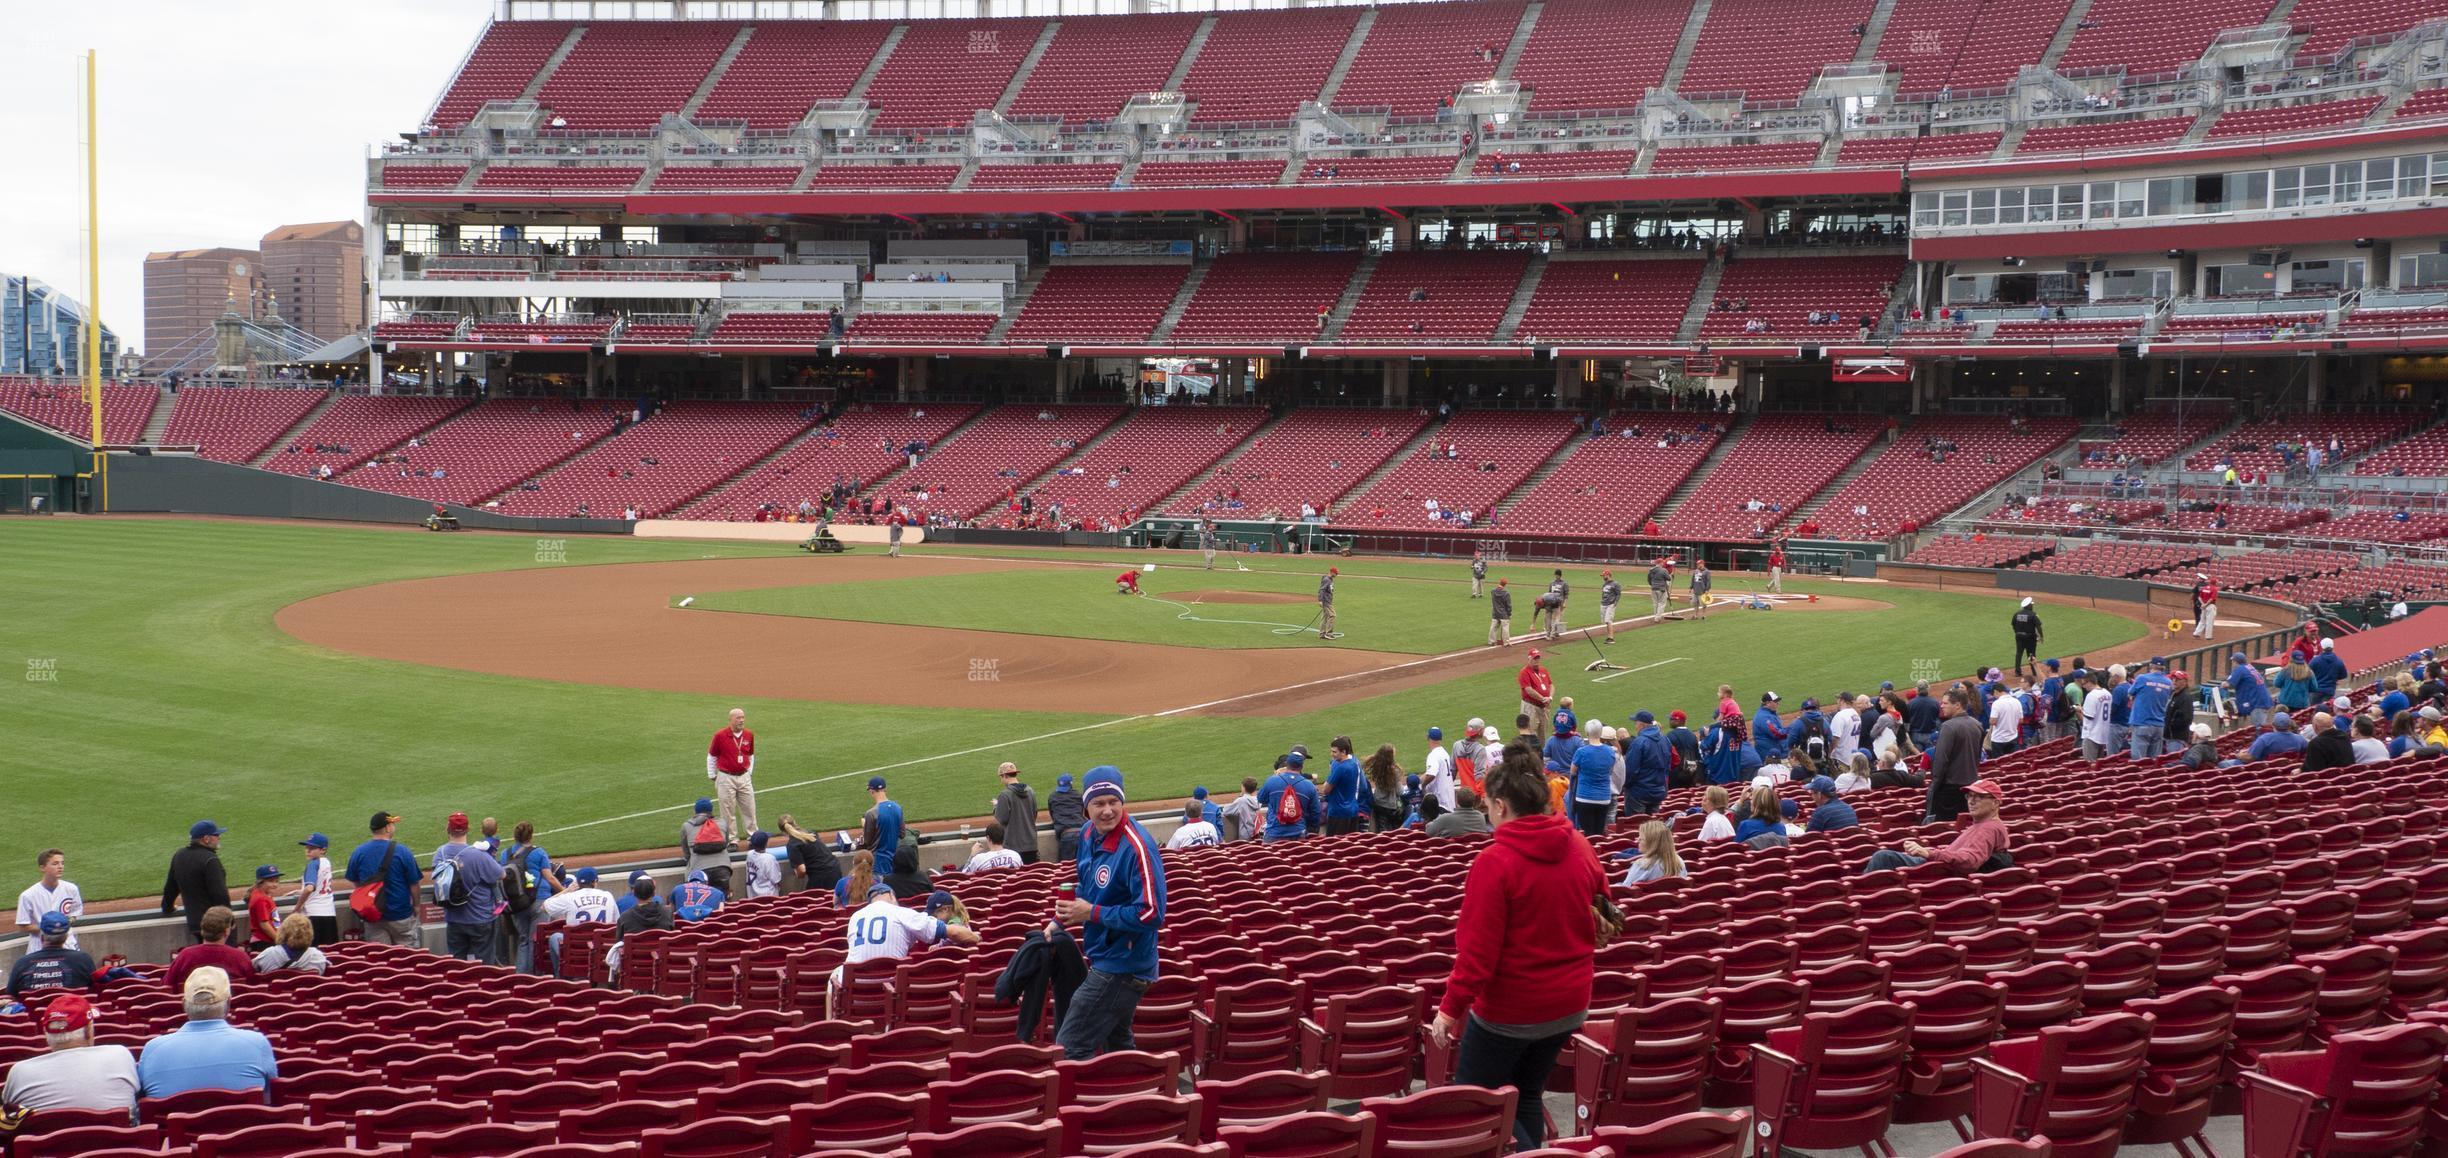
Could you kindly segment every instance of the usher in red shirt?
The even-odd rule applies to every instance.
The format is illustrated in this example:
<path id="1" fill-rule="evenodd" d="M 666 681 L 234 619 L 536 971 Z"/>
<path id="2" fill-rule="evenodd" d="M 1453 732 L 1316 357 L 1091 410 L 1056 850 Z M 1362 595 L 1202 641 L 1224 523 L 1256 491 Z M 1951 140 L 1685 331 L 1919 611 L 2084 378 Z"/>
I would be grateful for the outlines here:
<path id="1" fill-rule="evenodd" d="M 737 736 L 727 727 L 715 732 L 707 753 L 715 758 L 717 770 L 725 774 L 738 775 L 745 773 L 755 749 L 755 737 L 752 729 L 744 729 Z"/>

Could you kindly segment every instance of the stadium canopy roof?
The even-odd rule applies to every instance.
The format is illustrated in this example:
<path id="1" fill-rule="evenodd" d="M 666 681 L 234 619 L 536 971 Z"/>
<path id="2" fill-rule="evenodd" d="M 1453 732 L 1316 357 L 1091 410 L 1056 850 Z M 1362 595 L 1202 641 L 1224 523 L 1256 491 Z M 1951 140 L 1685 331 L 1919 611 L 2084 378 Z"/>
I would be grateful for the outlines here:
<path id="1" fill-rule="evenodd" d="M 837 19 L 844 20 L 889 19 L 1047 17 L 1182 12 L 1239 11 L 1431 2 L 1427 0 L 503 0 L 500 15 L 510 20 L 655 20 L 678 19 L 733 20 Z"/>

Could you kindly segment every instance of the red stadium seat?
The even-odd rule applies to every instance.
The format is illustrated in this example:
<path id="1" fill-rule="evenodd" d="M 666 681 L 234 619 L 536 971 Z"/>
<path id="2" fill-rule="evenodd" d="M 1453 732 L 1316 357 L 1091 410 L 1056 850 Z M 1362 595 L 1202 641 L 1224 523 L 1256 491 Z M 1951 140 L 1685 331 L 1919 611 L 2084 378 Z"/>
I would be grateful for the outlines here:
<path id="1" fill-rule="evenodd" d="M 1164 1142 L 1196 1144 L 1200 1139 L 1201 1098 L 1193 1096 L 1134 1095 L 1087 1105 L 1066 1105 L 1058 1115 L 1063 1127 L 1064 1153 L 1097 1156 L 1116 1154 L 1144 1144 Z"/>
<path id="2" fill-rule="evenodd" d="M 998 1158 L 1061 1158 L 1062 1128 L 1060 1121 L 1049 1118 L 1035 1123 L 1007 1122 L 984 1123 L 945 1133 L 914 1133 L 907 1138 L 909 1158 L 976 1158 L 981 1155 L 992 1155 Z"/>
<path id="3" fill-rule="evenodd" d="M 794 1142 L 790 1118 L 753 1119 L 742 1117 L 709 1118 L 678 1127 L 647 1129 L 638 1135 L 641 1158 L 790 1158 L 801 1147 Z"/>
<path id="4" fill-rule="evenodd" d="M 1518 1096 L 1510 1087 L 1490 1091 L 1457 1085 L 1423 1090 L 1407 1096 L 1370 1098 L 1360 1103 L 1359 1110 L 1374 1116 L 1377 1153 L 1392 1158 L 1500 1158 L 1511 1145 Z"/>
<path id="5" fill-rule="evenodd" d="M 1752 1052 L 1756 1079 L 1754 1107 L 1762 1147 L 1772 1152 L 1781 1145 L 1812 1149 L 1859 1148 L 1868 1151 L 1873 1143 L 1883 1143 L 1896 1097 L 1903 1084 L 1904 1064 L 1911 1042 L 1913 1006 L 1871 1002 L 1837 1014 L 1805 1014 L 1799 1027 L 1775 1030 Z"/>
<path id="6" fill-rule="evenodd" d="M 2041 1030 L 2037 1036 L 1996 1042 L 1988 1058 L 1975 1059 L 1975 1127 L 1983 1137 L 2025 1137 L 2046 1134 L 2063 1154 L 2108 1155 L 2120 1144 L 2148 1056 L 2151 1020 L 2131 1014 L 2107 1014 Z"/>
<path id="7" fill-rule="evenodd" d="M 1363 1111 L 1347 1115 L 1327 1112 L 1298 1113 L 1263 1125 L 1223 1127 L 1217 1131 L 1217 1141 L 1224 1143 L 1234 1158 L 1372 1158 L 1376 1122 L 1373 1114 Z"/>
<path id="8" fill-rule="evenodd" d="M 1326 1110 L 1329 1096 L 1329 1077 L 1322 1071 L 1267 1071 L 1236 1079 L 1199 1081 L 1193 1089 L 1202 1102 L 1201 1136 L 1212 1137 L 1220 1126 L 1259 1124 L 1292 1114 Z"/>
<path id="9" fill-rule="evenodd" d="M 483 1158 L 554 1141 L 554 1126 L 543 1123 L 496 1123 L 470 1125 L 412 1135 L 408 1143 L 406 1158 Z"/>

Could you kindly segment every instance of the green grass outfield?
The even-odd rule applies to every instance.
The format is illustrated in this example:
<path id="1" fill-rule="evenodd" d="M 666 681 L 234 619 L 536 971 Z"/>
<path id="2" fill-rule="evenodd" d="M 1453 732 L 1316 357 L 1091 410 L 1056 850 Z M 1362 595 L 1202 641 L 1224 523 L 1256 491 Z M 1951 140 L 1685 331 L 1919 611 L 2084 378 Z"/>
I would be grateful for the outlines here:
<path id="1" fill-rule="evenodd" d="M 398 579 L 541 566 L 534 540 L 296 524 L 63 518 L 0 521 L 0 779 L 13 799 L 0 816 L 0 843 L 30 881 L 35 850 L 69 849 L 72 875 L 92 898 L 153 894 L 190 821 L 208 816 L 231 827 L 222 856 L 236 882 L 262 862 L 296 873 L 299 839 L 319 829 L 344 850 L 362 838 L 363 817 L 378 806 L 403 813 L 408 843 L 429 850 L 449 810 L 535 821 L 557 855 L 672 844 L 682 811 L 703 789 L 702 744 L 735 698 L 603 688 L 445 670 L 338 653 L 289 638 L 273 624 L 280 607 L 329 591 Z M 868 769 L 884 768 L 913 818 L 980 815 L 995 790 L 994 764 L 1016 759 L 1043 794 L 1056 774 L 1110 761 L 1124 768 L 1137 795 L 1159 798 L 1262 774 L 1285 746 L 1348 733 L 1366 747 L 1390 740 L 1413 762 L 1425 726 L 1513 712 L 1510 670 L 1476 675 L 1288 718 L 1131 717 L 746 700 L 762 741 L 759 811 L 834 828 L 856 818 Z M 1626 665 L 1673 661 L 1601 684 L 1579 669 L 1588 645 L 1571 642 L 1559 653 L 1558 682 L 1589 717 L 1703 707 L 1718 683 L 1800 697 L 1908 677 L 1918 663 L 1952 674 L 2007 659 L 2006 598 L 1789 581 L 1788 588 L 1869 596 L 1898 606 L 1875 612 L 1735 612 L 1628 634 L 1613 649 Z M 1114 597 L 1107 568 L 1157 558 L 1151 592 L 1228 588 L 1313 594 L 1319 560 L 1258 557 L 1254 573 L 1198 571 L 1193 554 L 941 550 L 1096 561 L 1100 566 L 721 595 L 720 600 L 776 600 L 759 610 L 1224 647 L 1319 647 L 1256 627 L 1178 621 L 1169 607 Z M 1342 559 L 1341 614 L 1355 647 L 1433 654 L 1484 640 L 1486 605 L 1468 600 L 1460 564 Z M 780 554 L 775 547 L 576 537 L 565 541 L 570 565 Z M 2048 609 L 2051 650 L 2069 654 L 2131 640 L 2141 625 L 2077 608 Z M 1309 603 L 1204 605 L 1229 617 L 1301 624 L 1315 609 Z M 1577 609 L 1594 613 L 1595 568 L 1572 568 Z M 1496 569 L 1522 587 L 1546 569 L 1518 563 Z M 1293 649 L 1283 656 L 1286 685 L 1309 678 Z"/>

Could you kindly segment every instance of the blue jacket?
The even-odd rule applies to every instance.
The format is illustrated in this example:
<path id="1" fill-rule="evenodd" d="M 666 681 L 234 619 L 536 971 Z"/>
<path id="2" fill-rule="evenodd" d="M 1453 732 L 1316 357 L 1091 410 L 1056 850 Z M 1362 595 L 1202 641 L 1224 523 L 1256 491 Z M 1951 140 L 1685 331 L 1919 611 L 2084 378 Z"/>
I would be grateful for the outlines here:
<path id="1" fill-rule="evenodd" d="M 2051 676 L 2044 680 L 2040 688 L 2040 697 L 2044 705 L 2042 718 L 2042 722 L 2051 723 L 2064 723 L 2066 718 L 2065 706 L 2062 696 L 2064 681 L 2056 676 Z"/>
<path id="2" fill-rule="evenodd" d="M 2110 723 L 2115 726 L 2129 726 L 2131 722 L 2131 699 L 2133 687 L 2132 680 L 2115 685 L 2111 690 L 2112 697 L 2110 715 Z"/>
<path id="3" fill-rule="evenodd" d="M 379 877 L 383 882 L 380 910 L 385 920 L 398 920 L 412 916 L 416 912 L 417 886 L 425 877 L 423 863 L 406 843 L 397 843 L 385 864 L 384 845 L 396 843 L 374 837 L 357 847 L 348 859 L 345 875 L 354 885 L 368 885 Z"/>
<path id="4" fill-rule="evenodd" d="M 1840 799 L 1832 799 L 1813 808 L 1806 823 L 1806 832 L 1815 833 L 1858 826 L 1858 819 L 1854 810 Z"/>
<path id="5" fill-rule="evenodd" d="M 1612 803 L 1615 797 L 1613 774 L 1618 752 L 1611 746 L 1603 743 L 1583 744 L 1576 750 L 1572 760 L 1573 780 L 1572 799 L 1578 803 Z"/>
<path id="6" fill-rule="evenodd" d="M 1815 724 L 1817 733 L 1823 738 L 1823 745 L 1832 745 L 1832 731 L 1825 716 L 1816 708 L 1803 710 L 1788 730 L 1789 748 L 1801 745 L 1811 733 Z"/>
<path id="7" fill-rule="evenodd" d="M 1136 821 L 1126 816 L 1111 831 L 1099 837 L 1093 826 L 1083 832 L 1077 867 L 1077 898 L 1094 905 L 1081 936 L 1081 946 L 1091 968 L 1105 972 L 1153 981 L 1158 974 L 1157 934 L 1165 919 L 1166 886 L 1163 866 L 1154 841 Z"/>
<path id="8" fill-rule="evenodd" d="M 2399 690 L 2391 690 L 2381 697 L 2376 707 L 2383 718 L 2393 720 L 2396 714 L 2410 709 L 2412 702 L 2407 694 Z"/>
<path id="9" fill-rule="evenodd" d="M 1264 818 L 1263 839 L 1269 841 L 1304 837 L 1309 833 L 1312 820 L 1321 813 L 1317 787 L 1302 774 L 1288 769 L 1274 773 L 1262 786 L 1259 795 Z M 1280 797 L 1287 792 L 1294 793 L 1300 818 L 1288 823 L 1278 823 Z"/>
<path id="10" fill-rule="evenodd" d="M 2321 699 L 2328 700 L 2335 696 L 2338 686 L 2352 677 L 2345 663 L 2331 651 L 2323 651 L 2308 662 L 2313 674 L 2315 694 Z"/>
<path id="11" fill-rule="evenodd" d="M 1783 727 L 1775 708 L 1763 704 L 1756 712 L 1752 722 L 1752 746 L 1763 761 L 1781 760 L 1787 753 L 1787 732 Z"/>
<path id="12" fill-rule="evenodd" d="M 1542 747 L 1541 755 L 1543 760 L 1551 764 L 1568 769 L 1572 766 L 1574 755 L 1583 744 L 1578 736 L 1568 730 L 1551 736 Z"/>
<path id="13" fill-rule="evenodd" d="M 2245 757 L 2247 761 L 2258 761 L 2272 756 L 2303 752 L 2308 746 L 2308 741 L 2298 732 L 2282 732 L 2273 730 L 2262 734 L 2255 739 Z"/>
<path id="14" fill-rule="evenodd" d="M 1712 783 L 1728 784 L 1751 779 L 1763 762 L 1754 745 L 1746 740 L 1738 744 L 1723 726 L 1711 725 L 1703 740 L 1703 760 L 1707 777 Z"/>
<path id="15" fill-rule="evenodd" d="M 2316 687 L 2316 681 L 2307 673 L 2306 677 L 2300 680 L 2290 677 L 2283 668 L 2274 678 L 2276 698 L 2280 705 L 2292 713 L 2302 711 L 2310 706 Z"/>
<path id="16" fill-rule="evenodd" d="M 1634 738 L 1626 757 L 1626 774 L 1624 793 L 1628 799 L 1662 799 L 1667 790 L 1673 757 L 1664 733 L 1654 724 L 1644 727 Z"/>
<path id="17" fill-rule="evenodd" d="M 2275 704 L 2260 673 L 2247 661 L 2236 665 L 2227 681 L 2234 697 L 2236 711 L 2243 713 L 2270 709 Z"/>
<path id="18" fill-rule="evenodd" d="M 2174 691 L 2172 679 L 2154 672 L 2147 672 L 2131 681 L 2129 686 L 2133 689 L 2129 697 L 2131 726 L 2138 728 L 2153 727 L 2164 727 L 2167 707 Z"/>
<path id="19" fill-rule="evenodd" d="M 1576 735 L 1579 730 L 1579 722 L 1576 714 L 1569 708 L 1558 707 L 1550 717 L 1551 733 L 1557 735 Z"/>
<path id="20" fill-rule="evenodd" d="M 1361 775 L 1357 759 L 1346 758 L 1331 761 L 1324 783 L 1325 791 L 1324 795 L 1325 815 L 1331 819 L 1349 819 L 1360 815 Z"/>
<path id="21" fill-rule="evenodd" d="M 1747 841 L 1755 836 L 1771 834 L 1783 834 L 1785 830 L 1781 819 L 1771 819 L 1754 816 L 1746 819 L 1736 826 L 1735 838 L 1737 842 Z"/>

